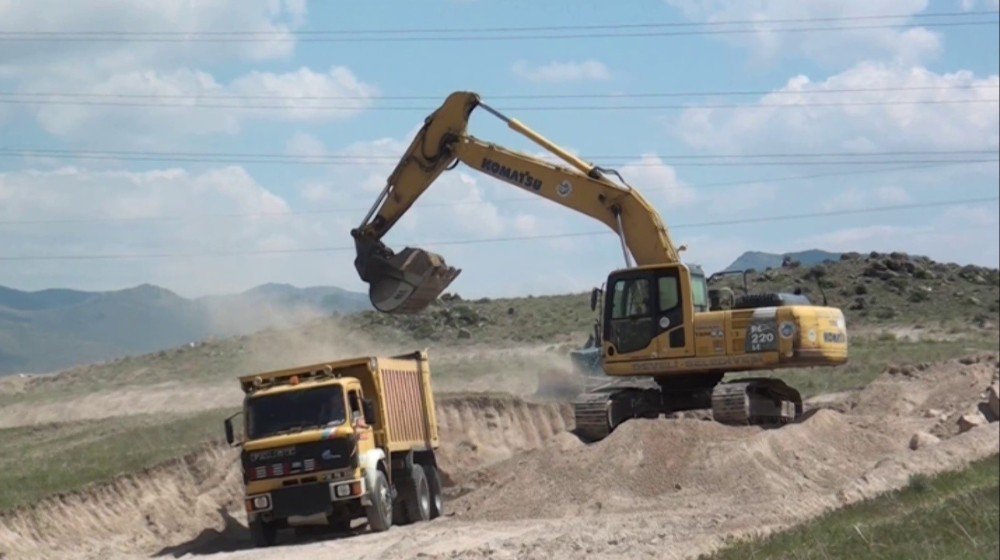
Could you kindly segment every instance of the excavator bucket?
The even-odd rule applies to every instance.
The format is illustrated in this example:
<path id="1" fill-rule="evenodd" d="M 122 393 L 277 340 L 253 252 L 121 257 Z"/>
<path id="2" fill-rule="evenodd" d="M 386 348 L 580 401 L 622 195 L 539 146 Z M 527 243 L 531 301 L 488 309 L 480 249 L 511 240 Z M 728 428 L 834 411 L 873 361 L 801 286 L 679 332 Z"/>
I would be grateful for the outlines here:
<path id="1" fill-rule="evenodd" d="M 362 279 L 369 284 L 369 296 L 374 307 L 381 312 L 405 314 L 418 312 L 424 309 L 442 293 L 458 275 L 460 270 L 447 265 L 440 255 L 420 249 L 408 247 L 396 254 L 379 241 L 356 237 L 357 256 L 355 265 Z"/>

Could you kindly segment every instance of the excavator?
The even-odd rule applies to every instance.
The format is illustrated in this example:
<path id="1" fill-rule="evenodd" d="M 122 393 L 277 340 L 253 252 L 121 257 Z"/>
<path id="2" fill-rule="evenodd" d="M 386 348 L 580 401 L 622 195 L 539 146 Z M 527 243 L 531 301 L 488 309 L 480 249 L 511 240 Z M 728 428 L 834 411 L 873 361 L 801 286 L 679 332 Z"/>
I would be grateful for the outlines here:
<path id="1" fill-rule="evenodd" d="M 596 166 L 563 149 L 515 119 L 487 105 L 473 92 L 455 92 L 428 116 L 359 227 L 351 231 L 357 253 L 354 264 L 362 280 L 368 283 L 371 303 L 384 313 L 416 313 L 434 301 L 460 273 L 439 255 L 413 246 L 396 253 L 381 240 L 441 174 L 461 162 L 476 171 L 601 221 L 619 237 L 626 267 L 608 274 L 604 291 L 592 298 L 591 307 L 602 306 L 595 342 L 601 353 L 600 366 L 612 381 L 582 394 L 574 402 L 577 435 L 589 441 L 601 440 L 621 423 L 633 418 L 651 418 L 680 411 L 711 408 L 713 419 L 722 423 L 777 425 L 794 421 L 803 413 L 800 393 L 776 378 L 761 377 L 722 382 L 726 373 L 837 365 L 848 361 L 847 331 L 841 309 L 812 305 L 805 296 L 788 294 L 749 294 L 733 298 L 725 308 L 710 305 L 710 290 L 701 268 L 681 262 L 680 253 L 656 209 L 616 171 Z M 477 139 L 466 132 L 470 116 L 475 108 L 483 109 L 566 164 L 561 165 Z"/>

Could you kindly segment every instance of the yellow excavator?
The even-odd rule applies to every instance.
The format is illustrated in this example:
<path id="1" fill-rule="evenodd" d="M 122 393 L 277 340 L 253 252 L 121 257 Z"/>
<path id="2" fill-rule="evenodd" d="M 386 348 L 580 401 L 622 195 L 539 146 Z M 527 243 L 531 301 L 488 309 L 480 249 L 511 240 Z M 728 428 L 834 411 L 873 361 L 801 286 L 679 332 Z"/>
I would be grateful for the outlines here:
<path id="1" fill-rule="evenodd" d="M 684 410 L 711 408 L 715 421 L 737 424 L 778 424 L 793 421 L 803 412 L 800 394 L 776 378 L 754 378 L 722 383 L 725 373 L 795 367 L 840 365 L 847 361 L 847 335 L 843 313 L 835 308 L 811 305 L 804 296 L 788 294 L 752 294 L 729 298 L 711 297 L 702 269 L 684 263 L 657 211 L 615 171 L 595 166 L 566 151 L 519 122 L 484 104 L 474 92 L 455 92 L 427 118 L 360 226 L 352 231 L 357 250 L 356 267 L 377 310 L 388 313 L 413 313 L 422 310 L 440 295 L 460 272 L 435 253 L 408 247 L 397 254 L 380 240 L 442 172 L 454 168 L 459 161 L 478 171 L 596 219 L 609 227 L 621 240 L 626 268 L 609 273 L 603 294 L 594 293 L 592 308 L 603 300 L 597 336 L 603 371 L 614 380 L 579 396 L 574 403 L 577 433 L 587 440 L 599 440 L 629 418 L 653 417 Z M 563 166 L 480 140 L 466 133 L 470 115 L 478 106 L 569 165 Z"/>

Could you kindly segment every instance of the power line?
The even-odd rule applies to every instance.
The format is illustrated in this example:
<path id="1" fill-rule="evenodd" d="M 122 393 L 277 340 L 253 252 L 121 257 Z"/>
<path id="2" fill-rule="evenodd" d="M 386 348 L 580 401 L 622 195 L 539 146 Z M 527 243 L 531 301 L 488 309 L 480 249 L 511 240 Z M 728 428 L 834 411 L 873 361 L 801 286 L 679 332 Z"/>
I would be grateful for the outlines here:
<path id="1" fill-rule="evenodd" d="M 200 152 L 105 150 L 77 150 L 27 147 L 0 147 L 0 157 L 55 157 L 79 159 L 89 159 L 226 163 L 302 164 L 327 165 L 357 165 L 395 163 L 400 158 L 393 156 L 336 154 L 304 155 L 272 153 Z M 828 163 L 838 164 L 845 163 L 911 163 L 910 161 L 880 160 L 871 158 L 930 156 L 964 156 L 997 155 L 998 149 L 986 150 L 906 150 L 871 152 L 836 152 L 764 153 L 750 154 L 732 153 L 710 154 L 661 154 L 649 153 L 626 155 L 582 155 L 586 160 L 606 162 L 613 161 L 632 166 L 642 166 L 641 158 L 653 156 L 665 163 L 689 160 L 718 160 L 723 163 L 733 160 L 775 160 L 760 162 L 766 164 L 792 163 L 805 159 L 809 163 L 823 164 L 830 158 L 839 158 Z M 922 158 L 911 162 L 916 163 L 935 161 Z"/>
<path id="2" fill-rule="evenodd" d="M 224 219 L 254 217 L 286 217 L 310 215 L 323 215 L 360 212 L 366 212 L 370 207 L 362 207 L 276 212 L 224 213 L 143 217 L 121 217 L 105 216 L 80 218 L 13 220 L 0 220 L 0 225 L 20 225 L 115 222 L 160 222 L 183 221 L 202 219 Z M 697 189 L 742 186 L 805 180 L 821 178 L 879 174 L 893 172 L 919 170 L 967 164 L 968 162 L 925 163 L 921 164 L 871 170 L 872 169 L 815 173 L 811 174 L 764 178 L 753 180 L 724 181 L 698 184 Z M 537 196 L 519 196 L 492 200 L 462 201 L 431 203 L 416 202 L 414 209 L 423 208 L 473 206 L 486 204 L 497 205 L 540 201 L 546 200 Z M 667 192 L 683 190 L 687 187 L 659 186 L 643 186 L 643 192 Z M 984 162 L 995 162 L 999 160 L 984 160 Z"/>
<path id="3" fill-rule="evenodd" d="M 558 105 L 505 106 L 504 111 L 625 111 L 708 109 L 749 109 L 794 108 L 876 106 L 972 104 L 985 103 L 999 103 L 999 98 L 983 99 L 935 99 L 789 103 L 759 103 L 751 105 L 736 103 L 628 105 L 578 105 L 574 106 Z M 256 104 L 176 103 L 167 102 L 161 103 L 107 100 L 59 99 L 24 99 L 0 98 L 0 104 L 27 105 L 108 106 L 122 107 L 208 109 L 312 111 L 416 111 L 428 113 L 436 108 L 431 106 L 381 105 L 291 105 L 287 104 L 267 105 Z"/>
<path id="4" fill-rule="evenodd" d="M 969 17 L 998 14 L 1000 11 L 986 10 L 982 11 L 962 11 L 927 13 L 874 14 L 851 16 L 836 16 L 801 18 L 782 18 L 708 21 L 704 22 L 680 22 L 593 24 L 545 26 L 518 26 L 516 30 L 525 32 L 638 28 L 690 27 L 706 25 L 718 25 L 793 23 L 876 20 L 893 19 L 921 19 L 939 17 Z M 49 35 L 72 34 L 167 35 L 235 35 L 245 34 L 261 36 L 275 35 L 282 36 L 291 33 L 306 35 L 313 34 L 349 34 L 418 33 L 511 32 L 510 26 L 489 28 L 403 28 L 303 30 L 290 31 L 235 30 L 213 31 L 190 30 L 170 31 L 64 30 L 56 31 L 38 30 L 16 31 L 0 31 L 0 34 L 34 34 Z"/>
<path id="5" fill-rule="evenodd" d="M 295 154 L 268 152 L 197 152 L 130 150 L 77 150 L 50 148 L 0 146 L 0 155 L 31 157 L 35 156 L 76 157 L 97 156 L 118 157 L 140 157 L 160 160 L 209 161 L 255 160 L 259 159 L 283 161 L 289 160 L 293 163 L 312 161 L 323 163 L 334 161 L 347 161 L 353 163 L 378 163 L 399 161 L 399 157 L 390 155 L 314 154 Z M 711 159 L 814 158 L 847 157 L 860 158 L 912 156 L 995 155 L 999 149 L 982 149 L 978 150 L 895 150 L 871 152 L 867 151 L 819 152 L 768 152 L 754 153 L 664 154 L 646 153 L 621 155 L 597 154 L 580 155 L 583 159 L 596 160 L 637 160 L 650 155 L 664 160 L 685 159 Z"/>
<path id="6" fill-rule="evenodd" d="M 674 97 L 706 97 L 773 95 L 811 95 L 818 94 L 921 91 L 998 89 L 989 85 L 968 85 L 966 86 L 910 86 L 867 88 L 835 88 L 819 90 L 748 90 L 649 92 L 629 93 L 581 94 L 491 94 L 481 96 L 487 99 L 519 100 L 524 99 L 618 99 Z M 209 93 L 171 94 L 119 93 L 111 92 L 26 92 L 0 91 L 0 97 L 14 97 L 18 98 L 49 97 L 108 99 L 173 99 L 254 100 L 285 100 L 289 101 L 310 100 L 429 100 L 436 101 L 444 98 L 446 94 L 430 95 L 379 95 L 374 97 L 370 95 L 304 95 L 298 96 L 217 94 Z"/>
<path id="7" fill-rule="evenodd" d="M 0 256 L 0 261 L 104 260 L 150 259 L 173 258 L 190 258 L 279 255 L 350 251 L 356 248 L 352 245 L 295 249 L 224 251 L 196 253 L 151 253 L 29 256 L 22 255 Z M 711 227 L 836 216 L 853 215 L 980 203 L 1000 200 L 1000 196 L 991 197 L 874 207 L 861 209 L 792 214 L 672 225 L 671 229 Z M 600 231 L 576 232 L 557 234 L 529 235 L 471 239 L 397 243 L 401 245 L 426 247 L 509 242 L 531 240 L 582 237 L 613 234 L 609 229 Z"/>
<path id="8" fill-rule="evenodd" d="M 760 167 L 794 165 L 801 166 L 868 165 L 893 165 L 915 163 L 987 163 L 999 160 L 982 158 L 966 159 L 947 158 L 943 159 L 912 158 L 900 159 L 858 159 L 838 160 L 828 159 L 808 160 L 789 158 L 777 159 L 770 161 L 748 161 L 744 158 L 737 158 L 745 161 L 726 161 L 723 157 L 717 161 L 709 161 L 671 160 L 662 158 L 655 162 L 602 159 L 594 161 L 631 168 L 656 167 L 666 164 L 675 167 Z M 291 157 L 284 159 L 221 159 L 186 157 L 180 156 L 167 159 L 156 156 L 125 156 L 86 154 L 81 154 L 70 156 L 58 156 L 27 152 L 5 152 L 0 149 L 0 158 L 9 157 L 72 157 L 77 159 L 115 161 L 164 161 L 192 163 L 253 164 L 276 165 L 314 165 L 344 167 L 359 167 L 383 164 L 389 164 L 398 160 L 383 159 L 351 160 L 295 159 Z M 636 156 L 637 160 L 643 156 Z"/>
<path id="9" fill-rule="evenodd" d="M 949 27 L 993 25 L 996 21 L 921 21 L 917 23 L 906 23 L 796 27 L 759 27 L 765 25 L 796 23 L 827 23 L 900 19 L 967 18 L 1000 13 L 995 11 L 981 12 L 946 12 L 935 14 L 913 14 L 854 16 L 714 22 L 680 22 L 653 24 L 625 24 L 524 28 L 527 33 L 519 33 L 517 29 L 441 29 L 434 31 L 415 29 L 404 30 L 334 31 L 115 31 L 0 31 L 0 41 L 29 41 L 115 42 L 120 41 L 149 42 L 210 42 L 215 43 L 238 42 L 331 42 L 344 43 L 367 42 L 413 42 L 577 39 L 738 34 L 776 32 L 797 32 L 926 27 Z M 635 28 L 672 29 L 665 31 L 622 31 Z M 500 35 L 468 35 L 468 33 L 504 33 Z M 737 29 L 718 29 L 734 25 L 745 26 Z M 548 34 L 529 34 L 547 30 Z M 403 36 L 383 36 L 387 34 L 395 34 Z"/>

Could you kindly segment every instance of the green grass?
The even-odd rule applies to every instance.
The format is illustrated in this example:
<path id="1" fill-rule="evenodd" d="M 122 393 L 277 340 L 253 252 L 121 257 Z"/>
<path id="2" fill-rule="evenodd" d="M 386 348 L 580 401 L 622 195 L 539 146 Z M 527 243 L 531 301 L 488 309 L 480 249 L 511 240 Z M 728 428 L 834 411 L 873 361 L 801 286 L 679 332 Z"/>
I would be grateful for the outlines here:
<path id="1" fill-rule="evenodd" d="M 1000 459 L 995 456 L 973 464 L 965 470 L 931 478 L 920 476 L 912 478 L 909 486 L 899 491 L 830 513 L 797 528 L 766 538 L 737 542 L 710 556 L 704 556 L 703 560 L 768 559 L 822 560 L 846 558 L 862 558 L 876 560 L 905 559 L 927 560 L 996 559 L 1000 552 Z"/>
<path id="2" fill-rule="evenodd" d="M 170 415 L 138 415 L 63 424 L 46 424 L 0 430 L 0 448 L 5 450 L 0 459 L 0 511 L 31 503 L 48 495 L 76 490 L 87 484 L 108 481 L 120 474 L 134 472 L 193 451 L 207 441 L 221 439 L 222 421 L 231 411 L 219 409 L 188 416 Z"/>

